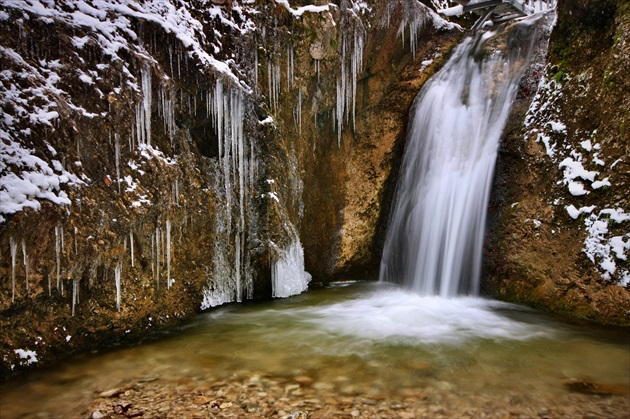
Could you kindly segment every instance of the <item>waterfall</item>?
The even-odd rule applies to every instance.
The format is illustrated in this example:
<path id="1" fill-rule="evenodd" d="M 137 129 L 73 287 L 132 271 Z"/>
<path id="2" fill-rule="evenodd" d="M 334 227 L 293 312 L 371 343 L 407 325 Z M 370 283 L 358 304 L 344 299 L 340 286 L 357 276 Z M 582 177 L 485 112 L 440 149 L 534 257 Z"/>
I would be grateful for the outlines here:
<path id="1" fill-rule="evenodd" d="M 444 68 L 427 83 L 416 99 L 412 108 L 410 125 L 380 269 L 380 281 L 402 283 L 420 294 L 447 297 L 463 294 L 476 295 L 479 288 L 485 221 L 499 141 L 522 74 L 527 64 L 536 31 L 533 18 L 498 33 L 479 33 L 466 39 L 458 46 Z"/>

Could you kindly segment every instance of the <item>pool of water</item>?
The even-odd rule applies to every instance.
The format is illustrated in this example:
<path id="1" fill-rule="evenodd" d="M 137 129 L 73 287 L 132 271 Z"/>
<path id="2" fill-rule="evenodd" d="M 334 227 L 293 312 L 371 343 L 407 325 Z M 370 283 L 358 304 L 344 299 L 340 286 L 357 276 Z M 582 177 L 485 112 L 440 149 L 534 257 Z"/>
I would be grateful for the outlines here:
<path id="1" fill-rule="evenodd" d="M 603 398 L 618 398 L 616 408 L 630 406 L 625 390 L 630 384 L 630 338 L 625 330 L 569 324 L 524 307 L 478 298 L 441 299 L 421 296 L 381 283 L 336 284 L 291 298 L 259 303 L 223 306 L 200 314 L 189 324 L 135 346 L 81 355 L 59 365 L 28 374 L 3 384 L 0 388 L 0 417 L 7 418 L 47 416 L 81 417 L 98 393 L 126 382 L 167 379 L 171 382 L 194 380 L 211 384 L 262 377 L 303 377 L 301 383 L 308 386 L 309 396 L 339 395 L 386 400 L 399 400 L 419 389 L 479 403 L 501 400 L 507 405 L 515 403 L 535 403 L 537 408 L 564 402 L 570 404 L 580 397 L 592 404 Z M 566 382 L 582 382 L 615 389 L 612 395 L 574 395 Z M 613 410 L 608 417 L 618 417 L 620 410 Z"/>

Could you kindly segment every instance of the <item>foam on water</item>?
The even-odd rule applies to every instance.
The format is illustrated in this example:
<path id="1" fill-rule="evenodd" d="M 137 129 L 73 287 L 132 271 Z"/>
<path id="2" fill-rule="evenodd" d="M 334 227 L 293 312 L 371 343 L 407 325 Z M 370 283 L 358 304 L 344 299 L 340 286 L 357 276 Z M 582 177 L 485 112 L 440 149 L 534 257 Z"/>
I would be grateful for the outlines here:
<path id="1" fill-rule="evenodd" d="M 366 294 L 359 298 L 329 305 L 309 308 L 300 311 L 304 321 L 328 332 L 361 339 L 403 344 L 462 344 L 472 339 L 515 340 L 523 340 L 551 335 L 551 329 L 543 324 L 532 324 L 510 318 L 509 311 L 527 310 L 520 306 L 474 297 L 466 297 L 447 299 L 435 296 L 423 296 L 401 289 L 388 289 Z"/>

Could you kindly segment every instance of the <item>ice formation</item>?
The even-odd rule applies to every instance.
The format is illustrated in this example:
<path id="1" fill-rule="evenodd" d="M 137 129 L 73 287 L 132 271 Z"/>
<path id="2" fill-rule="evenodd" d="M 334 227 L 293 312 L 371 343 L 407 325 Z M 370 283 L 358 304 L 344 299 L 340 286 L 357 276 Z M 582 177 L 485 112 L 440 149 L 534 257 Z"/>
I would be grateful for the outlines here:
<path id="1" fill-rule="evenodd" d="M 301 243 L 297 237 L 289 246 L 281 251 L 279 259 L 272 263 L 272 297 L 277 298 L 284 298 L 301 293 L 308 289 L 308 285 L 311 279 L 311 275 L 304 270 L 304 252 Z"/>

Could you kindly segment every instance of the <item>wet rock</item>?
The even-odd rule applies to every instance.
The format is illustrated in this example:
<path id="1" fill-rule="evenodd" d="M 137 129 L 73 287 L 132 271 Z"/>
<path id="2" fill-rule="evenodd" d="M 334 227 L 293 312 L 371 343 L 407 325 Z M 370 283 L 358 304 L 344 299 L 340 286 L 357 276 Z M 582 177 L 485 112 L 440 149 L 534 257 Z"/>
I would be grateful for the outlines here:
<path id="1" fill-rule="evenodd" d="M 571 391 L 584 394 L 603 395 L 607 396 L 614 395 L 618 395 L 622 396 L 625 395 L 630 396 L 630 386 L 626 384 L 603 384 L 585 381 L 571 381 L 564 383 L 564 386 Z"/>
<path id="2" fill-rule="evenodd" d="M 125 392 L 125 389 L 116 388 L 112 389 L 99 393 L 99 397 L 108 398 L 118 397 L 119 396 Z"/>
<path id="3" fill-rule="evenodd" d="M 210 398 L 205 396 L 198 396 L 192 401 L 197 405 L 204 405 L 210 403 L 213 399 Z"/>
<path id="4" fill-rule="evenodd" d="M 302 411 L 296 411 L 288 414 L 286 414 L 281 418 L 284 419 L 308 419 L 310 415 L 306 412 Z"/>

